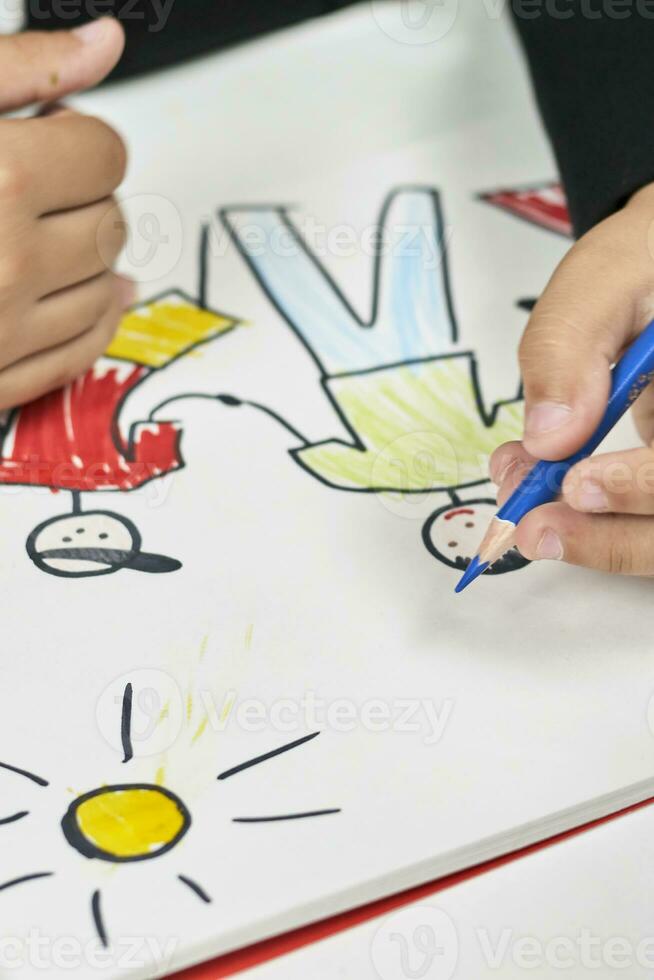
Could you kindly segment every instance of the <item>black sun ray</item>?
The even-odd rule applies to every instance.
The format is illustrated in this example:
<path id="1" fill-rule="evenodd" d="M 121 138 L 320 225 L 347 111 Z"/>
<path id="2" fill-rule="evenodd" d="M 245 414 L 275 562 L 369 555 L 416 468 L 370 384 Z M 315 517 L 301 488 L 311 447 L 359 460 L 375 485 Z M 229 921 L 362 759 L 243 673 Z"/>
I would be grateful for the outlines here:
<path id="1" fill-rule="evenodd" d="M 131 736 L 132 714 L 133 687 L 131 683 L 127 683 L 123 694 L 121 714 L 121 740 L 124 754 L 123 763 L 128 763 L 133 757 L 133 748 Z"/>
<path id="2" fill-rule="evenodd" d="M 31 781 L 40 786 L 45 787 L 49 786 L 49 782 L 41 777 L 28 771 L 6 763 L 0 762 L 0 768 L 14 773 L 23 777 Z"/>
<path id="3" fill-rule="evenodd" d="M 237 823 L 247 824 L 290 821 L 317 817 L 336 814 L 343 811 L 339 808 L 333 808 L 321 810 L 281 815 L 254 817 L 246 817 L 232 818 L 232 822 Z"/>
<path id="4" fill-rule="evenodd" d="M 55 872 L 40 872 L 19 877 L 0 884 L 0 891 L 4 891 L 19 885 L 25 883 L 35 880 L 53 876 Z"/>
<path id="5" fill-rule="evenodd" d="M 317 731 L 271 751 L 262 755 L 258 756 L 225 771 L 218 775 L 217 780 L 224 780 L 252 767 L 262 763 L 309 742 L 317 737 L 321 733 Z"/>
<path id="6" fill-rule="evenodd" d="M 7 817 L 0 818 L 0 826 L 4 826 L 18 821 L 29 815 L 29 811 L 21 811 Z"/>
<path id="7" fill-rule="evenodd" d="M 200 885 L 185 875 L 178 875 L 178 880 L 182 882 L 188 888 L 199 898 L 206 904 L 210 904 L 213 900 Z"/>
<path id="8" fill-rule="evenodd" d="M 101 891 L 98 889 L 93 892 L 91 900 L 91 911 L 96 931 L 99 939 L 103 946 L 107 948 L 109 944 L 108 938 L 102 914 L 101 905 Z"/>

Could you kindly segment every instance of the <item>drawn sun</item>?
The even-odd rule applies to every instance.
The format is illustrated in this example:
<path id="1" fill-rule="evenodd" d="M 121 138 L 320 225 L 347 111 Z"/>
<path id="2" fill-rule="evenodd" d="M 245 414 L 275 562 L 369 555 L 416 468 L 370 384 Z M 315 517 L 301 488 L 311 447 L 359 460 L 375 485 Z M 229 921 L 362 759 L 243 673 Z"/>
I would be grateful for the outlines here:
<path id="1" fill-rule="evenodd" d="M 124 783 L 94 788 L 76 797 L 61 819 L 61 829 L 68 844 L 85 858 L 120 864 L 145 861 L 157 858 L 174 849 L 190 830 L 192 823 L 191 813 L 181 798 L 169 788 L 152 783 Z M 236 765 L 219 774 L 216 779 L 223 781 L 312 741 L 321 733 L 317 731 Z M 133 757 L 131 727 L 133 688 L 127 683 L 123 694 L 121 716 L 121 740 L 124 752 L 123 763 L 129 763 Z M 265 816 L 233 817 L 232 822 L 242 824 L 254 824 L 314 818 L 341 813 L 340 807 L 322 810 Z M 96 933 L 103 946 L 110 946 L 110 941 L 103 917 L 101 889 L 96 889 L 91 896 L 91 912 Z M 176 878 L 203 902 L 209 904 L 213 900 L 202 886 L 186 875 L 178 874 Z M 49 782 L 36 774 L 1 761 L 0 767 L 45 788 L 49 786 Z M 39 871 L 0 884 L 0 892 L 28 882 L 55 875 L 53 871 Z M 0 819 L 0 826 L 13 823 L 28 816 L 28 811 L 22 811 Z"/>

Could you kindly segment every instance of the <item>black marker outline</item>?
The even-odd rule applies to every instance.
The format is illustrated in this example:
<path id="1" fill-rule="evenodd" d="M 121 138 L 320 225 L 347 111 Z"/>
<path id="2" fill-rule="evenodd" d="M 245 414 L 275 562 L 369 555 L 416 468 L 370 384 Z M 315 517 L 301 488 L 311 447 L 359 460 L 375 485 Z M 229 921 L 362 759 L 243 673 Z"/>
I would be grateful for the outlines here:
<path id="1" fill-rule="evenodd" d="M 301 468 L 319 482 L 333 489 L 349 493 L 383 493 L 390 492 L 406 494 L 424 494 L 482 486 L 489 482 L 487 478 L 453 484 L 447 487 L 440 486 L 428 486 L 420 488 L 402 488 L 394 484 L 381 484 L 369 487 L 346 486 L 332 482 L 327 478 L 317 473 L 300 456 L 307 449 L 314 449 L 326 445 L 338 445 L 367 454 L 373 451 L 364 444 L 345 416 L 329 388 L 329 384 L 332 379 L 353 377 L 391 370 L 401 367 L 426 364 L 457 358 L 468 358 L 471 383 L 475 402 L 481 421 L 486 428 L 492 428 L 502 407 L 515 404 L 523 400 L 519 393 L 513 397 L 494 402 L 490 410 L 486 409 L 481 388 L 476 357 L 472 351 L 457 352 L 398 362 L 352 372 L 344 372 L 336 375 L 324 376 L 319 380 L 325 395 L 344 426 L 351 434 L 351 442 L 333 436 L 296 449 L 289 450 L 289 454 Z"/>
<path id="2" fill-rule="evenodd" d="M 127 398 L 140 388 L 152 375 L 160 373 L 188 354 L 231 333 L 243 323 L 243 319 L 229 313 L 215 309 L 193 297 L 183 289 L 171 288 L 160 292 L 133 305 L 126 313 L 132 312 L 158 302 L 175 298 L 229 322 L 216 334 L 212 334 L 183 348 L 160 367 L 154 367 L 123 357 L 112 354 L 109 360 L 130 365 L 135 368 L 144 368 L 144 374 L 122 397 L 116 404 L 111 433 L 115 448 L 129 462 L 135 459 L 134 431 L 150 419 L 145 419 L 131 423 L 126 438 L 122 435 L 119 424 L 119 419 Z M 137 487 L 126 489 L 118 487 L 102 487 L 99 492 L 92 488 L 85 490 L 72 490 L 69 486 L 56 483 L 43 483 L 37 485 L 51 489 L 68 492 L 73 495 L 73 514 L 80 512 L 80 495 L 86 492 L 91 493 L 95 492 L 123 494 L 142 487 L 155 480 L 161 478 L 162 474 L 158 473 L 141 481 Z M 205 251 L 209 246 L 208 236 L 200 235 L 200 264 L 206 263 Z M 5 432 L 11 431 L 15 417 L 20 412 L 20 408 L 14 408 L 6 421 Z M 176 449 L 180 464 L 175 471 L 182 469 L 186 466 L 180 450 L 179 432 Z M 0 486 L 35 486 L 30 482 L 0 483 Z"/>
<path id="3" fill-rule="evenodd" d="M 93 893 L 91 899 L 91 909 L 94 925 L 99 939 L 104 948 L 107 948 L 109 944 L 106 930 L 102 915 L 101 904 L 101 893 L 100 889 L 96 889 Z"/>
<path id="4" fill-rule="evenodd" d="M 246 817 L 232 818 L 232 823 L 249 824 L 280 822 L 297 820 L 341 813 L 342 808 L 331 808 L 322 810 L 280 815 L 257 817 Z"/>
<path id="5" fill-rule="evenodd" d="M 5 826 L 11 824 L 20 820 L 24 818 L 29 815 L 29 811 L 21 811 L 7 817 L 0 818 L 0 826 Z"/>
<path id="6" fill-rule="evenodd" d="M 443 208 L 438 190 L 425 185 L 408 184 L 395 187 L 386 195 L 376 222 L 378 244 L 373 257 L 373 282 L 370 320 L 365 320 L 356 311 L 329 272 L 311 250 L 289 215 L 289 207 L 284 205 L 232 205 L 218 210 L 220 221 L 266 298 L 311 357 L 320 372 L 320 384 L 327 399 L 342 425 L 351 437 L 349 441 L 337 437 L 303 443 L 300 447 L 289 450 L 289 454 L 298 465 L 314 479 L 330 488 L 349 493 L 379 493 L 400 491 L 404 494 L 422 494 L 482 486 L 489 481 L 483 478 L 446 487 L 430 487 L 406 489 L 384 484 L 360 487 L 338 484 L 315 472 L 301 457 L 304 451 L 326 445 L 337 445 L 367 453 L 371 451 L 363 442 L 330 391 L 330 381 L 335 378 L 354 377 L 406 366 L 426 364 L 446 359 L 467 357 L 475 402 L 482 424 L 491 429 L 502 407 L 522 401 L 520 386 L 516 396 L 495 402 L 488 411 L 485 406 L 475 354 L 471 351 L 456 351 L 386 363 L 352 371 L 329 373 L 297 325 L 289 317 L 272 292 L 240 241 L 238 229 L 230 215 L 237 213 L 275 213 L 295 244 L 314 266 L 352 320 L 363 330 L 374 329 L 378 317 L 381 287 L 383 251 L 381 245 L 389 211 L 397 195 L 407 192 L 423 192 L 431 198 L 435 216 L 434 228 L 440 247 L 442 287 L 451 328 L 450 337 L 452 344 L 458 341 L 459 333 L 452 292 Z M 292 427 L 270 410 L 264 409 L 286 427 L 292 431 Z M 259 403 L 236 400 L 240 403 L 263 409 Z"/>
<path id="7" fill-rule="evenodd" d="M 130 425 L 127 434 L 123 438 L 119 422 L 126 401 L 149 377 L 165 369 L 198 348 L 226 336 L 243 322 L 239 317 L 209 307 L 206 300 L 208 269 L 209 227 L 205 222 L 201 229 L 199 245 L 199 297 L 195 299 L 182 289 L 165 290 L 133 305 L 130 309 L 135 310 L 162 301 L 171 301 L 175 298 L 186 304 L 193 305 L 226 321 L 226 325 L 217 333 L 213 333 L 185 347 L 163 365 L 155 367 L 112 354 L 110 359 L 118 363 L 126 363 L 143 370 L 143 376 L 125 392 L 116 405 L 111 425 L 111 437 L 117 451 L 129 462 L 136 458 L 136 432 L 147 420 L 136 421 Z M 41 571 L 62 578 L 87 578 L 111 574 L 123 568 L 130 568 L 133 555 L 129 553 L 105 554 L 108 561 L 107 567 L 75 572 L 53 568 L 40 558 L 34 546 L 37 534 L 50 523 L 54 523 L 60 517 L 55 517 L 42 523 L 29 534 L 26 543 L 27 555 Z M 149 566 L 138 570 L 152 572 L 171 572 L 182 568 L 182 562 L 165 556 L 148 554 Z M 95 488 L 84 491 L 55 483 L 38 484 L 51 489 L 70 492 L 72 496 L 72 515 L 81 513 L 81 492 L 97 492 Z M 139 489 L 164 475 L 160 473 L 154 473 L 131 488 L 113 487 L 102 487 L 100 492 L 124 494 L 132 489 Z M 140 535 L 131 521 L 119 514 L 111 511 L 103 511 L 107 515 L 122 521 L 140 546 Z M 175 453 L 178 463 L 174 471 L 184 469 L 186 465 L 181 449 L 182 432 L 177 432 L 175 443 Z M 1 445 L 21 409 L 16 407 L 8 416 L 0 438 L 0 460 L 2 455 Z M 103 557 L 97 549 L 90 559 L 100 561 Z M 25 481 L 5 485 L 32 486 L 33 482 Z M 69 557 L 50 553 L 49 557 Z M 75 557 L 83 557 L 77 551 Z M 92 515 L 100 511 L 89 511 Z"/>
<path id="8" fill-rule="evenodd" d="M 24 883 L 40 879 L 54 876 L 54 872 L 39 872 L 30 874 L 1 883 L 0 884 L 0 892 L 4 891 Z"/>
<path id="9" fill-rule="evenodd" d="M 126 765 L 134 756 L 131 738 L 132 710 L 133 692 L 133 685 L 129 681 L 125 687 L 123 695 L 121 710 L 121 739 L 124 755 L 122 762 Z"/>
<path id="10" fill-rule="evenodd" d="M 269 760 L 311 741 L 319 735 L 321 731 L 317 731 L 313 733 L 293 741 L 273 750 L 258 756 L 254 757 L 227 770 L 218 775 L 217 779 L 222 781 L 231 777 L 239 773 Z"/>
<path id="11" fill-rule="evenodd" d="M 0 768 L 9 771 L 26 778 L 29 780 L 42 787 L 47 787 L 50 785 L 48 781 L 43 778 L 28 771 L 6 763 L 0 762 Z"/>
<path id="12" fill-rule="evenodd" d="M 455 506 L 465 508 L 484 504 L 496 509 L 497 505 L 496 500 L 492 498 L 479 498 L 468 500 L 457 500 L 454 504 L 451 500 L 447 505 L 439 507 L 429 515 L 422 527 L 422 540 L 428 552 L 441 563 L 462 572 L 467 568 L 471 559 L 464 560 L 459 556 L 455 559 L 450 558 L 437 550 L 431 538 L 431 529 L 436 520 L 444 513 L 450 510 Z M 508 553 L 492 565 L 482 574 L 486 576 L 495 576 L 522 569 L 531 563 L 515 549 L 511 549 Z"/>
<path id="13" fill-rule="evenodd" d="M 208 272 L 208 263 L 209 245 L 210 225 L 206 221 L 201 227 L 199 250 L 197 299 L 197 303 L 200 309 L 207 310 Z"/>
<path id="14" fill-rule="evenodd" d="M 77 797 L 70 805 L 61 821 L 61 829 L 68 843 L 83 856 L 89 859 L 99 859 L 113 864 L 134 863 L 152 859 L 161 856 L 174 848 L 187 833 L 192 823 L 190 811 L 178 796 L 166 788 L 154 784 L 140 783 L 127 783 L 100 787 Z M 182 826 L 174 838 L 155 851 L 146 854 L 131 856 L 117 856 L 96 846 L 83 835 L 79 828 L 76 817 L 78 808 L 84 803 L 93 798 L 115 792 L 141 790 L 154 791 L 164 796 L 174 803 L 182 817 Z"/>
<path id="15" fill-rule="evenodd" d="M 178 395 L 170 396 L 155 406 L 150 412 L 148 421 L 157 422 L 156 415 L 164 409 L 178 402 L 188 400 L 197 400 L 216 401 L 228 407 L 251 407 L 268 416 L 285 429 L 307 449 L 310 445 L 310 441 L 296 428 L 282 416 L 271 408 L 260 403 L 234 396 L 230 394 L 222 393 L 216 395 L 199 392 L 191 392 Z M 168 419 L 169 422 L 176 422 L 176 419 Z"/>
<path id="16" fill-rule="evenodd" d="M 37 525 L 29 534 L 25 545 L 28 556 L 37 568 L 56 577 L 75 579 L 82 578 L 99 577 L 117 572 L 124 568 L 133 568 L 140 556 L 147 557 L 150 563 L 150 567 L 138 569 L 154 574 L 175 571 L 183 566 L 178 560 L 165 556 L 142 551 L 142 537 L 136 525 L 127 517 L 114 511 L 94 509 L 84 512 L 86 517 L 103 516 L 119 521 L 131 535 L 132 547 L 128 550 L 107 549 L 102 547 L 83 549 L 50 549 L 44 552 L 36 551 L 36 541 L 39 534 L 47 527 L 71 515 L 67 514 L 55 515 Z M 98 562 L 98 568 L 91 570 L 69 570 L 56 568 L 46 563 L 48 558 L 74 558 Z"/>
<path id="17" fill-rule="evenodd" d="M 179 874 L 178 879 L 206 904 L 212 904 L 212 899 L 202 887 L 196 882 L 185 875 Z"/>
<path id="18" fill-rule="evenodd" d="M 207 307 L 205 311 L 230 322 L 230 326 L 226 326 L 217 334 L 212 334 L 186 347 L 160 367 L 151 367 L 129 359 L 112 354 L 108 359 L 120 364 L 128 364 L 135 368 L 144 368 L 144 374 L 123 396 L 117 403 L 112 426 L 112 437 L 116 450 L 129 462 L 134 461 L 135 453 L 134 432 L 150 419 L 137 420 L 131 424 L 125 438 L 123 438 L 118 422 L 121 413 L 127 399 L 136 391 L 153 375 L 162 372 L 179 360 L 199 348 L 222 338 L 234 331 L 243 321 L 227 313 L 218 311 Z M 155 473 L 132 488 L 104 487 L 98 490 L 91 488 L 87 490 L 73 490 L 68 485 L 56 483 L 41 483 L 37 486 L 70 493 L 79 505 L 79 496 L 84 493 L 101 493 L 124 494 L 141 488 L 162 477 L 162 473 Z M 174 297 L 180 299 L 185 303 L 199 307 L 198 301 L 183 290 L 175 288 L 163 291 L 135 305 L 132 310 Z M 176 472 L 184 468 L 186 464 L 180 449 L 181 440 L 178 432 L 176 451 L 179 461 L 179 466 L 169 472 Z M 31 482 L 16 481 L 9 483 L 0 482 L 0 486 L 36 486 Z M 6 430 L 11 431 L 13 419 L 21 408 L 13 409 Z M 72 513 L 80 512 L 74 509 Z"/>
<path id="19" fill-rule="evenodd" d="M 450 282 L 444 212 L 438 190 L 432 186 L 417 184 L 396 185 L 385 197 L 375 224 L 377 231 L 373 260 L 372 283 L 372 294 L 369 319 L 365 319 L 357 312 L 335 280 L 309 247 L 303 236 L 289 215 L 290 205 L 257 204 L 233 205 L 218 209 L 218 217 L 236 248 L 250 269 L 251 273 L 270 302 L 309 354 L 323 375 L 328 374 L 318 355 L 271 293 L 258 270 L 240 243 L 238 231 L 229 217 L 233 213 L 275 212 L 289 234 L 290 238 L 326 282 L 351 319 L 363 330 L 374 330 L 379 314 L 384 255 L 383 242 L 388 215 L 396 197 L 405 193 L 424 193 L 430 198 L 434 212 L 434 232 L 439 245 L 445 305 L 449 316 L 451 342 L 457 343 L 459 335 Z"/>

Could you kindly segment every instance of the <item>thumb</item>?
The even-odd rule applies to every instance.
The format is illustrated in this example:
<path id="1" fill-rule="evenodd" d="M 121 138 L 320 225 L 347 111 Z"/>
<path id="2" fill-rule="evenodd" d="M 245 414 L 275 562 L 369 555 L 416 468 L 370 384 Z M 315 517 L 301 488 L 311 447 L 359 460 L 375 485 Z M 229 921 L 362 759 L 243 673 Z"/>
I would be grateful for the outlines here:
<path id="1" fill-rule="evenodd" d="M 622 350 L 651 318 L 651 307 L 654 290 L 654 266 L 648 246 L 648 235 L 654 220 L 654 207 L 651 200 L 649 206 L 628 206 L 597 226 L 574 246 L 557 269 L 534 309 L 520 346 L 520 362 L 525 394 L 525 432 L 523 441 L 526 451 L 536 458 L 561 459 L 577 451 L 592 434 L 606 409 L 610 388 L 610 369 Z"/>
<path id="2" fill-rule="evenodd" d="M 73 92 L 88 88 L 103 79 L 118 61 L 124 46 L 124 32 L 118 21 L 110 17 L 103 17 L 70 31 L 44 32 L 27 32 L 0 37 L 0 60 L 3 82 L 0 92 L 0 112 L 16 109 L 38 102 L 50 102 Z"/>

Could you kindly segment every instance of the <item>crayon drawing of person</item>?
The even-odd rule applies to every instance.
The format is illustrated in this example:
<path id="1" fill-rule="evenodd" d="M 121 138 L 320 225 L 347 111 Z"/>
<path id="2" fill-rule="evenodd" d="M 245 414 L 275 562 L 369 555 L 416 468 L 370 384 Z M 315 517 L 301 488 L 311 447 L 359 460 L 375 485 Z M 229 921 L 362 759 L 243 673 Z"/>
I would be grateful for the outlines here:
<path id="1" fill-rule="evenodd" d="M 126 313 L 105 356 L 81 377 L 70 384 L 12 411 L 0 433 L 0 484 L 36 486 L 71 492 L 72 506 L 68 512 L 45 521 L 32 531 L 27 541 L 27 553 L 38 568 L 53 575 L 76 577 L 110 574 L 123 568 L 152 573 L 172 572 L 181 567 L 178 560 L 142 550 L 139 529 L 127 518 L 110 510 L 82 509 L 82 498 L 96 491 L 129 492 L 184 466 L 180 450 L 181 433 L 176 422 L 146 420 L 132 425 L 126 433 L 120 429 L 119 412 L 126 398 L 151 375 L 197 346 L 229 332 L 238 321 L 197 304 L 184 294 L 174 290 Z"/>
<path id="2" fill-rule="evenodd" d="M 498 444 L 521 437 L 522 409 L 520 393 L 487 408 L 480 387 L 475 356 L 457 345 L 457 329 L 449 283 L 444 223 L 439 195 L 434 189 L 409 186 L 392 191 L 383 207 L 378 225 L 371 318 L 363 321 L 307 246 L 285 208 L 266 206 L 223 210 L 221 219 L 267 296 L 319 366 L 324 391 L 350 438 L 331 438 L 291 450 L 292 457 L 306 472 L 329 487 L 352 492 L 418 494 L 443 491 L 449 502 L 432 513 L 423 528 L 423 540 L 434 557 L 455 568 L 466 568 L 495 505 L 493 498 L 479 497 L 462 503 L 459 490 L 488 485 L 483 463 Z M 490 570 L 497 574 L 526 564 L 515 550 Z"/>

